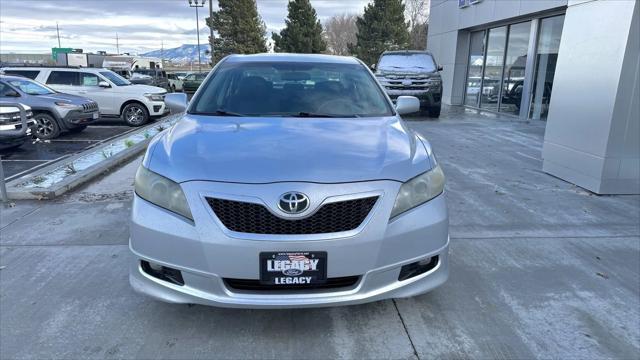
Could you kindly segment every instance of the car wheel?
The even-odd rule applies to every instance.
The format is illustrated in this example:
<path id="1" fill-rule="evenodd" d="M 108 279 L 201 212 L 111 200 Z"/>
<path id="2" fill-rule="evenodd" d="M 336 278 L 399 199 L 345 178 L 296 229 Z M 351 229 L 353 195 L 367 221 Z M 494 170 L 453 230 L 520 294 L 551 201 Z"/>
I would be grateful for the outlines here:
<path id="1" fill-rule="evenodd" d="M 47 140 L 55 138 L 59 136 L 61 130 L 55 118 L 48 114 L 44 113 L 38 113 L 34 115 L 34 119 L 36 122 L 35 131 L 34 135 L 38 138 L 43 140 Z"/>
<path id="2" fill-rule="evenodd" d="M 441 111 L 441 107 L 439 106 L 437 107 L 430 107 L 428 110 L 428 116 L 432 118 L 438 118 L 440 115 Z"/>
<path id="3" fill-rule="evenodd" d="M 146 123 L 149 119 L 149 115 L 147 110 L 144 105 L 137 103 L 130 103 L 124 107 L 122 114 L 123 120 L 130 126 L 140 126 Z"/>
<path id="4" fill-rule="evenodd" d="M 79 133 L 86 129 L 87 127 L 87 125 L 81 125 L 69 129 L 69 132 L 74 133 Z"/>

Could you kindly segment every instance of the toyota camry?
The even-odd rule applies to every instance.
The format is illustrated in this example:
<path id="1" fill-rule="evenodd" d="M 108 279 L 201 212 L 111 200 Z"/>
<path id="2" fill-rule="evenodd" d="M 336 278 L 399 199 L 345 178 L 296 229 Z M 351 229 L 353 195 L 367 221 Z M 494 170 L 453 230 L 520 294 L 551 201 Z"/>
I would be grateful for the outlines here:
<path id="1" fill-rule="evenodd" d="M 306 307 L 345 305 L 422 294 L 444 283 L 448 276 L 448 215 L 444 195 L 444 176 L 428 140 L 405 125 L 400 115 L 419 111 L 419 100 L 412 96 L 400 96 L 392 103 L 368 68 L 356 58 L 321 55 L 260 54 L 228 56 L 217 64 L 188 104 L 185 94 L 168 94 L 165 100 L 173 112 L 185 112 L 174 126 L 158 134 L 151 142 L 136 175 L 130 235 L 131 262 L 130 283 L 135 290 L 167 302 L 203 304 L 226 307 L 267 308 Z"/>

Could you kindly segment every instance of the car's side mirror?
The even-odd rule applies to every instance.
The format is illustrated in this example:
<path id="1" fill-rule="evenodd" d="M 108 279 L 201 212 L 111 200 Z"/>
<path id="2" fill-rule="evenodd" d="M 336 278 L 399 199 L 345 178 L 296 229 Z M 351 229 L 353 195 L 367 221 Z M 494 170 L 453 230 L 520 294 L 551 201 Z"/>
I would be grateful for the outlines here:
<path id="1" fill-rule="evenodd" d="M 170 93 L 165 96 L 165 102 L 166 106 L 170 109 L 171 113 L 175 114 L 185 112 L 188 105 L 188 101 L 187 94 L 183 93 Z"/>
<path id="2" fill-rule="evenodd" d="M 104 81 L 99 81 L 98 86 L 104 88 L 109 88 L 110 86 L 110 84 L 108 82 Z"/>
<path id="3" fill-rule="evenodd" d="M 375 71 L 376 69 L 376 64 L 375 63 L 370 65 L 371 70 Z"/>
<path id="4" fill-rule="evenodd" d="M 420 102 L 417 97 L 411 96 L 399 96 L 396 101 L 396 110 L 400 115 L 414 113 L 420 111 Z"/>
<path id="5" fill-rule="evenodd" d="M 437 71 L 443 71 L 443 66 L 442 65 L 438 65 L 437 67 Z"/>

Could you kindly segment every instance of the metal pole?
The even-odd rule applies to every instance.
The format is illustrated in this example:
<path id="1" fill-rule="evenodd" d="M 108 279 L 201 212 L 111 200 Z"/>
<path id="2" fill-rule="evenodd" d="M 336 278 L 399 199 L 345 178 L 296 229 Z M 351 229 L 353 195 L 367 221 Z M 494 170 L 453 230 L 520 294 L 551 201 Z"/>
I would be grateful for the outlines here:
<path id="1" fill-rule="evenodd" d="M 0 188 L 1 198 L 2 202 L 8 202 L 8 197 L 6 188 L 4 172 L 2 162 L 1 155 L 0 157 Z"/>
<path id="2" fill-rule="evenodd" d="M 212 20 L 213 22 L 213 17 L 212 0 L 209 0 L 209 18 L 211 23 L 210 28 L 210 46 L 211 52 L 210 57 L 211 55 L 211 62 L 213 66 L 214 56 L 214 38 L 213 25 Z"/>
<path id="3" fill-rule="evenodd" d="M 59 49 L 61 46 L 60 40 L 59 27 L 57 21 L 56 24 L 57 36 L 58 44 Z"/>
<path id="4" fill-rule="evenodd" d="M 198 6 L 196 6 L 196 10 L 197 34 L 197 40 L 198 60 L 198 72 L 201 73 L 201 58 L 200 47 L 199 28 L 199 23 Z"/>
<path id="5" fill-rule="evenodd" d="M 119 49 L 119 41 L 118 34 L 116 31 L 116 39 L 117 55 L 119 55 L 120 54 Z"/>

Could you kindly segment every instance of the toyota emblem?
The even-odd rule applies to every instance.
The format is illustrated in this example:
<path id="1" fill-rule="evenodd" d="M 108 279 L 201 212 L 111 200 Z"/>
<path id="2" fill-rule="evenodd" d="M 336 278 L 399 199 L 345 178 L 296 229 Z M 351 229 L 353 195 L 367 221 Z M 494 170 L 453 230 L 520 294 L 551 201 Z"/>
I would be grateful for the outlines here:
<path id="1" fill-rule="evenodd" d="M 305 194 L 298 192 L 288 192 L 280 196 L 278 207 L 284 212 L 290 214 L 298 214 L 303 212 L 308 209 L 309 205 L 309 198 Z"/>

